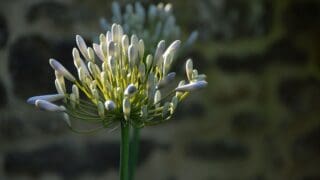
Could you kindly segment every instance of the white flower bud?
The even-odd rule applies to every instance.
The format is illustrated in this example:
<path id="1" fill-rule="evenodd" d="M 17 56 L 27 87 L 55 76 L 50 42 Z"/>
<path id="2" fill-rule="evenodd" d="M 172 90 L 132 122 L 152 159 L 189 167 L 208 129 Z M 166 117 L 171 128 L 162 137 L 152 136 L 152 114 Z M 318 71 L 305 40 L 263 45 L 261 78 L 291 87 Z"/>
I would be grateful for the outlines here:
<path id="1" fill-rule="evenodd" d="M 165 48 L 165 42 L 166 41 L 162 40 L 158 43 L 157 47 L 154 57 L 154 61 L 157 65 L 161 65 L 162 68 L 163 59 L 162 55 L 163 55 Z"/>
<path id="2" fill-rule="evenodd" d="M 61 84 L 61 80 L 60 82 L 57 78 L 55 81 L 55 86 L 58 93 L 58 94 L 62 94 L 62 95 L 66 94 L 65 87 Z"/>
<path id="3" fill-rule="evenodd" d="M 100 42 L 106 42 L 106 36 L 104 34 L 100 34 L 99 39 Z"/>
<path id="4" fill-rule="evenodd" d="M 98 101 L 97 105 L 98 113 L 101 118 L 104 118 L 105 116 L 105 109 L 104 104 L 100 101 Z"/>
<path id="5" fill-rule="evenodd" d="M 60 112 L 65 111 L 65 108 L 58 106 L 50 102 L 43 100 L 36 100 L 35 103 L 36 107 L 41 108 L 39 109 L 49 111 L 56 112 Z"/>
<path id="6" fill-rule="evenodd" d="M 105 104 L 105 108 L 107 111 L 111 111 L 115 109 L 116 108 L 116 104 L 112 101 L 111 100 L 107 100 L 106 102 L 105 100 L 104 106 Z"/>
<path id="7" fill-rule="evenodd" d="M 167 3 L 164 8 L 164 11 L 167 13 L 171 13 L 172 11 L 172 4 L 168 3 Z"/>
<path id="8" fill-rule="evenodd" d="M 146 61 L 147 71 L 149 71 L 153 63 L 153 59 L 152 55 L 149 54 L 146 58 Z"/>
<path id="9" fill-rule="evenodd" d="M 191 81 L 192 80 L 193 68 L 193 63 L 191 59 L 188 59 L 186 63 L 186 72 L 188 80 Z"/>
<path id="10" fill-rule="evenodd" d="M 173 55 L 171 56 L 174 56 L 178 50 L 180 46 L 181 42 L 180 40 L 176 40 L 172 43 L 171 44 L 164 53 L 164 57 L 165 56 L 170 53 L 171 54 Z"/>
<path id="11" fill-rule="evenodd" d="M 115 43 L 112 41 L 110 41 L 108 45 L 108 49 L 107 50 L 108 56 L 115 56 Z"/>
<path id="12" fill-rule="evenodd" d="M 79 104 L 80 96 L 79 92 L 79 88 L 74 84 L 72 86 L 72 92 L 75 96 L 75 97 L 77 104 Z"/>
<path id="13" fill-rule="evenodd" d="M 137 55 L 137 49 L 131 44 L 128 49 L 128 59 L 131 69 L 135 64 L 136 66 L 137 57 L 138 53 Z"/>
<path id="14" fill-rule="evenodd" d="M 127 35 L 124 35 L 122 38 L 122 44 L 123 52 L 125 55 L 126 57 L 128 53 L 127 54 L 129 45 L 129 39 Z"/>
<path id="15" fill-rule="evenodd" d="M 61 64 L 56 60 L 55 59 L 51 59 L 50 58 L 49 63 L 54 70 L 58 72 L 58 73 L 62 75 L 67 79 L 73 82 L 76 81 L 75 77 Z"/>
<path id="16" fill-rule="evenodd" d="M 196 81 L 198 82 L 194 82 L 184 85 L 181 86 L 176 88 L 176 89 L 174 90 L 179 91 L 185 92 L 192 91 L 206 87 L 208 83 L 205 81 Z"/>
<path id="17" fill-rule="evenodd" d="M 138 38 L 134 33 L 131 37 L 131 45 L 137 46 L 139 42 L 139 39 Z"/>
<path id="18" fill-rule="evenodd" d="M 30 104 L 35 104 L 35 101 L 38 100 L 43 100 L 51 102 L 60 100 L 64 98 L 66 96 L 63 94 L 50 94 L 46 95 L 34 96 L 27 99 L 27 103 Z"/>
<path id="19" fill-rule="evenodd" d="M 116 62 L 114 57 L 113 56 L 109 56 L 108 59 L 108 66 L 110 70 L 111 70 L 113 75 L 115 74 L 116 68 Z"/>
<path id="20" fill-rule="evenodd" d="M 81 67 L 81 61 L 80 63 L 81 60 L 79 52 L 76 48 L 73 48 L 72 53 L 74 61 L 74 65 L 78 68 Z"/>
<path id="21" fill-rule="evenodd" d="M 145 49 L 144 42 L 142 39 L 140 39 L 138 45 L 138 51 L 139 57 L 141 60 L 144 56 Z"/>
<path id="22" fill-rule="evenodd" d="M 80 51 L 85 58 L 86 59 L 88 60 L 89 58 L 87 51 L 87 46 L 84 40 L 80 35 L 76 35 L 76 43 Z"/>
<path id="23" fill-rule="evenodd" d="M 99 45 L 95 43 L 93 43 L 93 48 L 96 54 L 102 62 L 103 62 L 105 58 L 100 45 Z"/>
<path id="24" fill-rule="evenodd" d="M 192 80 L 193 80 L 197 79 L 198 75 L 198 72 L 195 68 L 192 72 Z"/>
<path id="25" fill-rule="evenodd" d="M 107 31 L 106 34 L 106 44 L 107 44 L 112 41 L 112 33 L 109 31 Z"/>
<path id="26" fill-rule="evenodd" d="M 137 89 L 135 85 L 131 84 L 129 85 L 128 85 L 124 92 L 124 95 L 130 97 L 134 95 L 137 91 Z"/>
<path id="27" fill-rule="evenodd" d="M 154 100 L 154 104 L 160 103 L 159 102 L 161 99 L 161 93 L 158 89 L 155 93 Z"/>
<path id="28" fill-rule="evenodd" d="M 124 98 L 123 101 L 123 111 L 125 120 L 128 120 L 130 116 L 131 108 L 130 100 L 128 98 Z"/>
<path id="29" fill-rule="evenodd" d="M 101 71 L 97 65 L 91 62 L 89 62 L 88 65 L 89 70 L 93 77 L 99 77 L 101 72 Z"/>
<path id="30" fill-rule="evenodd" d="M 173 59 L 173 54 L 171 53 L 166 54 L 164 56 L 163 71 L 163 73 L 164 77 L 169 71 L 170 70 Z"/>
<path id="31" fill-rule="evenodd" d="M 95 57 L 94 50 L 90 47 L 87 48 L 88 56 L 89 60 L 92 62 L 94 62 Z"/>

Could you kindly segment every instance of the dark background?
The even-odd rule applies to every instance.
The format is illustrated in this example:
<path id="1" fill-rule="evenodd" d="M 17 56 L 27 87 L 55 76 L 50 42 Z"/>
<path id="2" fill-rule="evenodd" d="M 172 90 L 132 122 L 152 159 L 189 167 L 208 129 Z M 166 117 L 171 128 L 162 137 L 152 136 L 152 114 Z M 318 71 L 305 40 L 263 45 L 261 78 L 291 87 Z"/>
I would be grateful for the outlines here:
<path id="1" fill-rule="evenodd" d="M 269 179 L 310 180 L 320 179 L 320 71 L 320 0 L 214 0 L 184 1 L 172 1 L 177 21 L 183 31 L 183 39 L 194 29 L 199 30 L 199 38 L 194 47 L 176 62 L 176 68 L 181 70 L 186 57 L 192 57 L 196 68 L 207 74 L 209 85 L 206 89 L 193 93 L 178 109 L 176 116 L 171 122 L 154 127 L 148 127 L 142 130 L 141 154 L 137 174 L 137 180 L 265 180 Z M 99 25 L 99 17 L 110 19 L 110 1 L 70 0 L 65 1 L 31 0 L 0 0 L 0 179 L 4 180 L 117 179 L 119 140 L 119 130 L 105 131 L 89 136 L 75 134 L 69 131 L 59 115 L 40 111 L 25 103 L 27 97 L 54 91 L 54 74 L 48 64 L 48 58 L 55 57 L 71 69 L 73 65 L 71 51 L 75 44 L 75 34 L 81 34 L 89 42 L 102 31 Z M 151 3 L 143 0 L 144 5 Z"/>

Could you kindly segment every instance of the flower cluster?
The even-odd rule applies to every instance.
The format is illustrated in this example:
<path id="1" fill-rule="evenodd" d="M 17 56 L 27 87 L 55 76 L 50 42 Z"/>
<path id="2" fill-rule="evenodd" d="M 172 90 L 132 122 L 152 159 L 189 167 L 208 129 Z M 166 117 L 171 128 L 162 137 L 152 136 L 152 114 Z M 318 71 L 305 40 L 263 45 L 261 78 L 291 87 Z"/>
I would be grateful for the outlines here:
<path id="1" fill-rule="evenodd" d="M 173 41 L 166 49 L 165 40 L 159 42 L 153 55 L 145 53 L 145 48 L 144 41 L 133 34 L 130 38 L 124 33 L 122 26 L 117 24 L 113 24 L 110 31 L 105 34 L 101 34 L 99 44 L 93 43 L 93 47 L 88 47 L 82 37 L 78 35 L 76 37 L 76 42 L 78 49 L 74 48 L 72 52 L 74 64 L 78 73 L 78 78 L 71 74 L 64 66 L 54 59 L 49 60 L 50 65 L 54 69 L 56 78 L 55 83 L 57 94 L 52 94 L 32 97 L 27 100 L 28 103 L 34 104 L 41 109 L 51 111 L 64 112 L 66 121 L 71 129 L 73 127 L 69 118 L 82 120 L 89 122 L 101 124 L 100 128 L 110 127 L 113 123 L 126 123 L 138 128 L 145 126 L 154 125 L 169 120 L 175 111 L 179 102 L 187 96 L 189 92 L 207 86 L 205 74 L 198 74 L 197 70 L 193 68 L 193 64 L 191 59 L 187 60 L 186 65 L 186 73 L 188 81 L 181 81 L 177 87 L 168 91 L 168 85 L 173 82 L 176 74 L 170 71 L 171 65 L 176 55 L 180 45 L 180 40 Z M 67 87 L 65 80 L 72 82 L 72 87 Z"/>
<path id="2" fill-rule="evenodd" d="M 176 39 L 179 39 L 181 35 L 180 28 L 176 23 L 175 15 L 172 12 L 172 6 L 170 3 L 166 4 L 160 3 L 157 5 L 152 4 L 147 7 L 149 8 L 144 8 L 140 2 L 136 2 L 134 5 L 130 4 L 126 5 L 123 13 L 122 13 L 120 5 L 118 2 L 112 2 L 112 17 L 111 22 L 117 23 L 122 25 L 125 33 L 128 34 L 135 34 L 139 37 L 145 40 L 146 47 L 151 48 L 162 39 L 166 41 L 166 42 L 170 42 Z M 192 45 L 197 38 L 198 35 L 198 31 L 193 31 L 187 40 L 183 48 Z M 111 24 L 104 18 L 100 19 L 100 23 L 103 29 L 108 30 L 111 28 Z"/>

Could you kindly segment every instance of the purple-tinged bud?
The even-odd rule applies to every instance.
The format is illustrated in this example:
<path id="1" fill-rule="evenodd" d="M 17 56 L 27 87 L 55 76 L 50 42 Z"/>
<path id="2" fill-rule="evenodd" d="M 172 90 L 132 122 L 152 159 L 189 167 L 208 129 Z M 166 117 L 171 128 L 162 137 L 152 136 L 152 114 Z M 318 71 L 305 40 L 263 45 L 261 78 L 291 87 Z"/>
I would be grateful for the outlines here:
<path id="1" fill-rule="evenodd" d="M 66 110 L 64 107 L 60 106 L 58 106 L 48 101 L 42 100 L 36 100 L 35 103 L 36 107 L 41 108 L 39 109 L 48 111 L 57 112 L 62 112 Z"/>
<path id="2" fill-rule="evenodd" d="M 51 59 L 50 58 L 49 63 L 54 70 L 58 72 L 58 73 L 62 75 L 67 79 L 73 82 L 76 81 L 75 77 L 60 63 L 56 60 L 55 59 Z"/>
<path id="3" fill-rule="evenodd" d="M 66 96 L 63 94 L 50 94 L 46 95 L 34 96 L 27 99 L 27 103 L 30 104 L 35 104 L 36 100 L 43 100 L 51 102 L 60 100 L 64 98 Z"/>
<path id="4" fill-rule="evenodd" d="M 206 87 L 208 83 L 207 82 L 203 80 L 204 81 L 200 81 L 194 82 L 184 85 L 181 86 L 176 88 L 175 90 L 178 91 L 187 92 L 196 90 Z"/>

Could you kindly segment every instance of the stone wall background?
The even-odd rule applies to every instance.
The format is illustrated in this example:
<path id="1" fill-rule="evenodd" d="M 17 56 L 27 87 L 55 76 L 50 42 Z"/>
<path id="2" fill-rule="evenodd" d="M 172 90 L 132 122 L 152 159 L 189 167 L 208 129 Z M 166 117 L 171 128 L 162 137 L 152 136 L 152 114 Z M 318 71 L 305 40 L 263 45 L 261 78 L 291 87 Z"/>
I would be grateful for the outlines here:
<path id="1" fill-rule="evenodd" d="M 195 66 L 208 75 L 209 86 L 204 90 L 193 94 L 179 108 L 177 115 L 171 122 L 155 127 L 144 128 L 142 132 L 141 155 L 136 179 L 171 180 L 263 180 L 270 179 L 311 180 L 320 179 L 319 165 L 320 159 L 320 48 L 320 2 L 316 0 L 215 0 L 183 1 L 172 1 L 180 25 L 184 27 L 183 32 L 187 33 L 196 28 L 200 31 L 200 38 L 195 46 L 186 56 L 194 59 Z M 54 91 L 53 80 L 53 73 L 48 64 L 48 58 L 53 57 L 72 67 L 71 49 L 75 46 L 74 38 L 77 33 L 83 35 L 88 41 L 101 32 L 98 21 L 99 17 L 110 16 L 110 0 L 93 1 L 87 0 L 1 0 L 0 5 L 0 180 L 22 180 L 117 179 L 119 136 L 118 130 L 102 132 L 88 136 L 75 134 L 69 131 L 59 115 L 38 111 L 25 103 L 26 98 L 33 95 Z M 186 59 L 181 57 L 176 64 L 182 64 Z M 176 71 L 184 71 L 178 66 Z M 151 2 L 143 1 L 145 5 Z"/>

